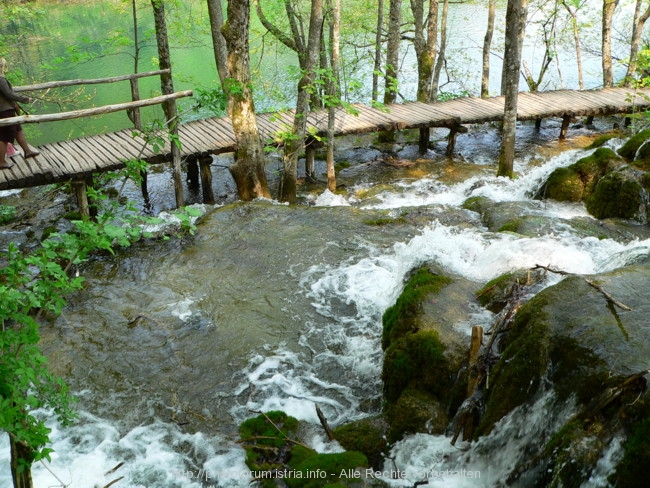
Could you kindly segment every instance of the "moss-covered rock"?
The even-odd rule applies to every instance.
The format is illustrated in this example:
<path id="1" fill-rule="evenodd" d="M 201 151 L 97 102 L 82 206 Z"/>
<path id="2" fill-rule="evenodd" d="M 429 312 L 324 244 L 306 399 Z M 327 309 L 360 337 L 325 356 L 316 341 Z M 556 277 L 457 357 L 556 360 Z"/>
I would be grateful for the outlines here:
<path id="1" fill-rule="evenodd" d="M 387 439 L 388 425 L 383 415 L 378 415 L 343 425 L 334 429 L 334 435 L 336 439 L 343 448 L 349 451 L 358 451 L 363 453 L 372 467 L 379 470 L 383 467 L 384 457 L 387 453 L 388 445 Z"/>
<path id="2" fill-rule="evenodd" d="M 650 171 L 650 142 L 645 142 L 638 150 L 634 159 L 632 163 L 633 166 L 644 171 Z"/>
<path id="3" fill-rule="evenodd" d="M 645 129 L 636 134 L 628 139 L 622 147 L 617 151 L 619 155 L 629 161 L 633 161 L 638 150 L 643 144 L 646 140 L 650 139 L 650 129 Z"/>
<path id="4" fill-rule="evenodd" d="M 549 198 L 559 201 L 577 202 L 589 198 L 598 180 L 606 174 L 621 165 L 622 161 L 611 148 L 600 147 L 589 156 L 580 159 L 575 163 L 565 168 L 558 168 L 552 172 L 537 194 L 535 198 Z"/>
<path id="5" fill-rule="evenodd" d="M 450 278 L 432 273 L 428 268 L 421 268 L 409 279 L 402 293 L 393 306 L 386 310 L 382 319 L 383 324 L 382 347 L 385 351 L 392 342 L 418 329 L 417 318 L 420 314 L 422 309 L 422 301 L 426 295 L 439 292 L 445 286 L 451 282 Z"/>
<path id="6" fill-rule="evenodd" d="M 615 472 L 608 478 L 613 487 L 614 486 L 622 488 L 634 488 L 643 485 L 647 479 L 647 468 L 650 464 L 650 417 L 646 417 L 645 419 L 635 424 L 630 434 L 627 438 L 624 444 L 624 456 L 616 468 Z"/>
<path id="7" fill-rule="evenodd" d="M 619 137 L 620 133 L 616 132 L 609 133 L 603 134 L 597 137 L 586 149 L 595 149 L 600 147 L 612 139 Z"/>
<path id="8" fill-rule="evenodd" d="M 599 219 L 616 217 L 627 219 L 645 219 L 646 215 L 645 203 L 647 199 L 647 192 L 638 180 L 636 175 L 629 171 L 616 171 L 608 174 L 599 181 L 593 192 L 585 201 L 586 207 L 590 214 Z"/>
<path id="9" fill-rule="evenodd" d="M 337 453 L 316 454 L 308 457 L 298 464 L 295 468 L 284 480 L 289 488 L 316 488 L 338 486 L 347 487 L 359 484 L 365 470 L 369 465 L 368 461 L 362 453 L 353 451 Z"/>
<path id="10" fill-rule="evenodd" d="M 381 484 L 365 484 L 363 473 L 370 466 L 365 454 L 355 451 L 348 451 L 337 453 L 321 454 L 301 443 L 298 436 L 300 425 L 298 420 L 281 411 L 272 411 L 244 421 L 240 426 L 240 434 L 243 446 L 246 452 L 246 463 L 264 488 L 288 487 L 293 488 L 347 487 L 374 486 L 385 486 Z"/>
<path id="11" fill-rule="evenodd" d="M 382 374 L 382 379 L 384 383 L 384 397 L 389 402 L 395 402 L 407 386 L 413 385 L 437 395 L 444 394 L 449 386 L 449 377 L 450 373 L 445 355 L 445 347 L 440 340 L 435 330 L 427 329 L 408 334 L 391 344 L 385 353 Z"/>
<path id="12" fill-rule="evenodd" d="M 481 289 L 476 292 L 476 296 L 479 302 L 482 306 L 495 313 L 499 313 L 505 306 L 512 295 L 513 287 L 517 285 L 529 284 L 534 281 L 538 280 L 540 273 L 539 271 L 533 271 L 525 269 L 508 272 L 496 278 L 495 278 L 484 285 Z"/>
<path id="13" fill-rule="evenodd" d="M 407 388 L 402 393 L 397 401 L 389 406 L 386 412 L 386 417 L 390 426 L 388 433 L 388 441 L 392 443 L 402 439 L 404 435 L 419 433 L 443 434 L 449 420 L 444 407 L 440 403 L 437 397 L 421 389 Z"/>

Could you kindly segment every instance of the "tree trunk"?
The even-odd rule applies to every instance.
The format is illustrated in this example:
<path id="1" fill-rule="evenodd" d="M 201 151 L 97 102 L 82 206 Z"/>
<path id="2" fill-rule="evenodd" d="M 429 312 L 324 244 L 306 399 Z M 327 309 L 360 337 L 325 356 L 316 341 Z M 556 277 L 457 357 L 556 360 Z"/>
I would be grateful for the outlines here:
<path id="1" fill-rule="evenodd" d="M 508 0 L 506 16 L 506 26 L 503 75 L 504 83 L 503 89 L 505 97 L 502 142 L 499 158 L 497 175 L 513 178 L 514 156 L 516 133 L 518 91 L 521 59 L 521 49 L 527 16 L 528 0 Z"/>
<path id="2" fill-rule="evenodd" d="M 418 70 L 418 77 L 417 100 L 426 103 L 433 102 L 431 89 L 433 80 L 434 69 L 437 53 L 438 1 L 430 1 L 426 20 L 424 16 L 424 0 L 411 0 L 411 9 L 413 13 L 415 33 L 414 36 L 414 45 L 416 53 Z M 428 147 L 430 132 L 430 127 L 420 128 L 419 141 L 419 154 L 425 154 Z"/>
<path id="3" fill-rule="evenodd" d="M 630 86 L 633 80 L 637 65 L 637 57 L 642 34 L 645 23 L 650 16 L 650 6 L 648 6 L 645 12 L 641 13 L 643 0 L 637 0 L 635 10 L 633 24 L 632 37 L 630 47 L 629 63 L 623 84 L 625 86 Z"/>
<path id="4" fill-rule="evenodd" d="M 154 19 L 158 52 L 159 64 L 160 70 L 170 70 L 161 74 L 161 90 L 164 96 L 174 92 L 171 70 L 171 61 L 165 16 L 164 0 L 151 0 L 154 13 Z M 173 167 L 173 177 L 177 207 L 184 206 L 183 186 L 182 181 L 180 150 L 177 143 L 178 139 L 178 126 L 179 122 L 175 100 L 171 99 L 164 103 L 163 107 L 166 118 L 166 122 L 171 139 L 171 151 Z"/>
<path id="5" fill-rule="evenodd" d="M 485 98 L 489 97 L 489 84 L 490 62 L 490 52 L 494 28 L 496 5 L 496 0 L 489 0 L 488 11 L 488 22 L 486 32 L 484 39 L 483 47 L 481 87 L 481 98 Z"/>
<path id="6" fill-rule="evenodd" d="M 440 33 L 440 45 L 437 59 L 432 82 L 431 87 L 430 100 L 436 100 L 438 96 L 438 92 L 440 81 L 440 75 L 443 67 L 446 63 L 447 28 L 447 24 L 449 4 L 449 0 L 444 0 L 441 18 Z"/>
<path id="7" fill-rule="evenodd" d="M 375 46 L 374 67 L 372 81 L 372 101 L 377 103 L 379 90 L 378 88 L 379 82 L 379 75 L 381 67 L 382 38 L 383 28 L 383 16 L 384 4 L 383 0 L 378 0 L 377 15 L 377 29 L 375 39 Z"/>
<path id="8" fill-rule="evenodd" d="M 11 466 L 11 471 L 14 488 L 33 488 L 33 483 L 31 473 L 31 468 L 33 456 L 33 453 L 31 449 L 21 443 L 16 441 L 14 437 L 10 434 Z M 21 464 L 24 466 L 22 470 L 18 468 Z"/>
<path id="9" fill-rule="evenodd" d="M 329 94 L 331 98 L 329 103 L 328 114 L 327 155 L 326 161 L 327 167 L 327 173 L 328 189 L 333 193 L 336 189 L 336 177 L 335 172 L 334 149 L 335 114 L 341 94 L 339 79 L 340 75 L 340 24 L 341 0 L 333 0 L 331 8 L 332 14 L 332 19 L 330 32 L 331 54 L 331 65 L 332 71 L 329 83 Z M 337 100 L 336 104 L 333 102 Z"/>
<path id="10" fill-rule="evenodd" d="M 227 11 L 227 21 L 222 30 L 227 46 L 227 82 L 225 87 L 228 98 L 228 110 L 237 144 L 235 155 L 235 162 L 228 168 L 237 186 L 239 199 L 247 201 L 260 197 L 270 197 L 265 170 L 264 152 L 256 120 L 254 103 L 251 89 L 249 40 L 250 0 L 229 0 Z"/>
<path id="11" fill-rule="evenodd" d="M 227 75 L 227 50 L 226 41 L 222 33 L 222 28 L 224 24 L 224 20 L 221 0 L 207 0 L 208 15 L 210 20 L 211 34 L 216 65 L 222 88 L 225 87 Z"/>
<path id="12" fill-rule="evenodd" d="M 602 23 L 602 56 L 603 86 L 606 87 L 610 87 L 614 85 L 611 49 L 612 39 L 612 28 L 613 16 L 619 0 L 603 0 Z"/>
<path id="13" fill-rule="evenodd" d="M 285 144 L 283 160 L 283 173 L 281 177 L 279 192 L 279 200 L 284 202 L 295 203 L 297 196 L 297 164 L 300 153 L 304 147 L 306 127 L 306 119 L 308 114 L 310 93 L 316 75 L 315 71 L 318 61 L 321 39 L 323 16 L 323 0 L 312 0 L 311 5 L 307 53 L 303 75 L 298 85 L 298 93 L 292 135 Z"/>
<path id="14" fill-rule="evenodd" d="M 565 0 L 563 0 L 562 4 L 569 14 L 571 18 L 572 29 L 573 33 L 575 49 L 576 53 L 576 59 L 578 75 L 578 84 L 580 90 L 584 90 L 584 81 L 582 61 L 581 46 L 578 23 L 577 18 L 577 11 L 572 10 Z"/>
<path id="15" fill-rule="evenodd" d="M 392 104 L 396 102 L 398 90 L 397 85 L 399 58 L 399 54 L 401 35 L 401 0 L 390 0 L 388 36 L 386 60 L 384 102 L 386 104 Z"/>

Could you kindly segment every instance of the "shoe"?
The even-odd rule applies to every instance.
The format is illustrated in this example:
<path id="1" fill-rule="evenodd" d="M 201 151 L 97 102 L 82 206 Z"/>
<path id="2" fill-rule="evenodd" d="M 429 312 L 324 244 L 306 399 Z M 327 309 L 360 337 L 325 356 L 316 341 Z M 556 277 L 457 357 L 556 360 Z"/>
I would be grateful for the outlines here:
<path id="1" fill-rule="evenodd" d="M 24 158 L 26 159 L 33 158 L 40 154 L 40 151 L 33 151 L 26 154 L 25 154 Z"/>
<path id="2" fill-rule="evenodd" d="M 0 170 L 3 169 L 9 169 L 13 167 L 14 165 L 14 163 L 9 163 L 5 165 L 0 165 Z"/>
<path id="3" fill-rule="evenodd" d="M 17 155 L 17 152 L 15 148 L 11 143 L 7 143 L 7 147 L 6 156 L 11 157 L 13 157 Z"/>

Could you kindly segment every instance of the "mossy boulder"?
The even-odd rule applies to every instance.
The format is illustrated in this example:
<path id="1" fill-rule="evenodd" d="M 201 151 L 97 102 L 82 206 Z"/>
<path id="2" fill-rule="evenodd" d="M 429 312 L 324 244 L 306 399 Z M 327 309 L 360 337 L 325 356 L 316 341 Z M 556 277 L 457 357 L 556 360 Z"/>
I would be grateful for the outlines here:
<path id="1" fill-rule="evenodd" d="M 367 485 L 354 475 L 340 475 L 344 473 L 363 472 L 370 464 L 363 453 L 355 451 L 348 451 L 337 453 L 321 454 L 301 443 L 299 439 L 300 421 L 281 411 L 271 411 L 246 420 L 240 426 L 240 435 L 246 454 L 246 464 L 259 479 L 262 487 L 267 488 L 285 487 L 294 488 L 317 488 L 329 486 L 354 487 Z"/>
<path id="2" fill-rule="evenodd" d="M 632 163 L 633 166 L 644 171 L 650 171 L 650 142 L 646 141 L 638 150 L 634 159 Z"/>
<path id="3" fill-rule="evenodd" d="M 411 387 L 404 390 L 397 401 L 389 406 L 386 412 L 386 417 L 390 426 L 388 433 L 388 441 L 392 443 L 402 439 L 405 435 L 418 433 L 443 434 L 449 420 L 444 407 L 437 397 L 423 390 Z"/>
<path id="4" fill-rule="evenodd" d="M 511 271 L 495 278 L 484 285 L 481 289 L 476 292 L 476 296 L 479 303 L 484 307 L 494 313 L 499 313 L 506 305 L 511 298 L 513 293 L 513 288 L 519 285 L 529 284 L 534 281 L 538 281 L 541 273 L 541 271 L 523 269 Z"/>
<path id="5" fill-rule="evenodd" d="M 588 156 L 580 159 L 575 163 L 567 167 L 554 170 L 536 194 L 536 198 L 549 198 L 559 201 L 579 202 L 589 197 L 599 179 L 622 164 L 621 160 L 611 148 L 601 147 Z"/>
<path id="6" fill-rule="evenodd" d="M 595 139 L 586 149 L 594 149 L 598 148 L 602 146 L 609 141 L 620 136 L 620 132 L 612 132 L 610 133 L 602 134 Z"/>
<path id="7" fill-rule="evenodd" d="M 384 459 L 388 449 L 387 435 L 389 426 L 383 414 L 363 419 L 335 428 L 333 432 L 336 439 L 343 448 L 349 451 L 358 451 L 363 453 L 372 467 L 376 469 L 381 469 L 384 463 Z"/>
<path id="8" fill-rule="evenodd" d="M 640 175 L 630 168 L 609 173 L 600 180 L 591 194 L 585 201 L 585 205 L 590 214 L 599 219 L 608 218 L 619 218 L 643 221 L 647 220 L 647 212 L 648 192 L 640 182 Z"/>
<path id="9" fill-rule="evenodd" d="M 639 486 L 623 478 L 629 463 L 646 467 L 650 461 L 650 443 L 639 440 L 648 438 L 647 428 L 650 411 L 645 375 L 650 355 L 650 331 L 647 326 L 650 305 L 644 297 L 650 265 L 644 262 L 592 277 L 569 276 L 559 283 L 544 290 L 520 308 L 507 335 L 500 343 L 501 356 L 490 372 L 490 389 L 485 391 L 485 411 L 476 434 L 484 435 L 491 431 L 499 420 L 519 406 L 531 405 L 548 387 L 553 389 L 555 405 L 576 405 L 571 416 L 562 418 L 564 425 L 550 437 L 537 439 L 535 448 L 541 447 L 540 451 L 528 458 L 523 471 L 540 473 L 535 486 L 580 487 L 590 477 L 603 453 L 623 429 L 626 435 L 624 460 L 617 469 L 616 486 Z M 616 297 L 616 305 L 607 297 Z"/>
<path id="10" fill-rule="evenodd" d="M 620 156 L 629 161 L 633 161 L 638 150 L 650 137 L 650 129 L 645 129 L 636 134 L 631 137 L 619 148 L 617 152 Z"/>
<path id="11" fill-rule="evenodd" d="M 410 277 L 402 293 L 394 305 L 387 309 L 382 318 L 383 326 L 382 347 L 385 351 L 393 342 L 403 337 L 407 334 L 419 330 L 418 319 L 422 311 L 422 302 L 428 294 L 436 294 L 445 286 L 451 282 L 451 278 L 433 273 L 427 268 L 420 268 Z"/>

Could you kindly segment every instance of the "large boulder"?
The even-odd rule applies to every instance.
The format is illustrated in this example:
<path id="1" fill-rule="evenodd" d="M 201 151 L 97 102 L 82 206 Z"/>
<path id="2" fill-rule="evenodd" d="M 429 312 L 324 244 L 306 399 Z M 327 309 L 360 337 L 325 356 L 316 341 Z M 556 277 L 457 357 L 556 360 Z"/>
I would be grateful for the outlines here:
<path id="1" fill-rule="evenodd" d="M 527 486 L 581 486 L 593 472 L 604 451 L 624 433 L 623 457 L 609 480 L 617 486 L 638 486 L 629 474 L 629 466 L 647 466 L 650 461 L 649 443 L 645 437 L 650 425 L 650 397 L 647 393 L 645 375 L 650 367 L 650 329 L 646 323 L 650 308 L 646 292 L 650 267 L 649 261 L 636 259 L 636 264 L 593 277 L 569 276 L 559 283 L 539 293 L 519 310 L 511 328 L 501 343 L 501 356 L 490 372 L 490 388 L 485 391 L 485 410 L 477 432 L 478 436 L 488 434 L 501 419 L 518 407 L 530 404 L 544 391 L 552 390 L 558 405 L 575 404 L 574 413 L 562 422 L 552 437 L 538 439 L 530 458 L 522 463 L 528 473 L 536 473 L 534 481 L 527 481 Z"/>

